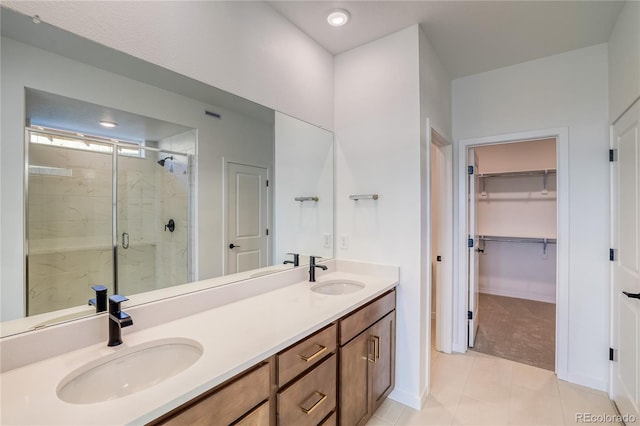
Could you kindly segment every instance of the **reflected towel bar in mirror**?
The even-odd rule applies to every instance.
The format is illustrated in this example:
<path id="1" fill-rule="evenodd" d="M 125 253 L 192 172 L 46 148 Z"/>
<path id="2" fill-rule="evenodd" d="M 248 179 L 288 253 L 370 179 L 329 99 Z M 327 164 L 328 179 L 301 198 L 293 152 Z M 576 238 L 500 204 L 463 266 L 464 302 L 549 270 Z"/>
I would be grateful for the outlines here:
<path id="1" fill-rule="evenodd" d="M 353 200 L 368 199 L 378 200 L 379 197 L 378 194 L 364 194 L 362 195 L 351 195 L 350 194 L 349 199 Z"/>
<path id="2" fill-rule="evenodd" d="M 305 197 L 295 197 L 295 201 L 303 202 L 306 201 L 312 201 L 317 202 L 319 199 L 319 197 L 315 196 L 309 196 Z"/>

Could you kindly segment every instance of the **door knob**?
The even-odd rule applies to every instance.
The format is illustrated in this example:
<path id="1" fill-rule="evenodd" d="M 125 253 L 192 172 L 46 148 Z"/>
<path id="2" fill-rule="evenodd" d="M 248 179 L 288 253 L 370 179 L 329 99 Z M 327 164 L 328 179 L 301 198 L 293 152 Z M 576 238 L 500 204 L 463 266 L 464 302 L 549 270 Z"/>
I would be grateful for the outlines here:
<path id="1" fill-rule="evenodd" d="M 635 294 L 624 291 L 622 293 L 628 297 L 631 298 L 640 299 L 640 293 L 637 293 Z"/>
<path id="2" fill-rule="evenodd" d="M 237 247 L 239 247 L 241 246 L 235 245 L 232 243 L 229 244 L 229 249 L 233 249 Z"/>

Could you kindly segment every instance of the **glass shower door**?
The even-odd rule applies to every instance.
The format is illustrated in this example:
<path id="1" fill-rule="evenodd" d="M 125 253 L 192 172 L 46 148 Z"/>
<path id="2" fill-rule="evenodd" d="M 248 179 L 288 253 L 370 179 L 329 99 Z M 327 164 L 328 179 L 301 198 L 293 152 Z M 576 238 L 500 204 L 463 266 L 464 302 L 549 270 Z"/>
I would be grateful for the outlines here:
<path id="1" fill-rule="evenodd" d="M 100 284 L 107 286 L 109 293 L 113 293 L 112 211 L 113 165 L 113 147 L 107 144 L 85 141 L 41 131 L 29 130 L 27 134 L 28 141 L 27 212 L 27 264 L 26 315 L 29 316 L 87 304 L 88 299 L 96 296 L 90 286 Z"/>
<path id="2" fill-rule="evenodd" d="M 189 196 L 190 187 L 188 161 L 188 156 L 174 153 L 168 153 L 151 148 L 132 148 L 120 146 L 117 149 L 117 217 L 116 224 L 117 266 L 117 280 L 116 287 L 119 294 L 127 296 L 189 282 Z"/>

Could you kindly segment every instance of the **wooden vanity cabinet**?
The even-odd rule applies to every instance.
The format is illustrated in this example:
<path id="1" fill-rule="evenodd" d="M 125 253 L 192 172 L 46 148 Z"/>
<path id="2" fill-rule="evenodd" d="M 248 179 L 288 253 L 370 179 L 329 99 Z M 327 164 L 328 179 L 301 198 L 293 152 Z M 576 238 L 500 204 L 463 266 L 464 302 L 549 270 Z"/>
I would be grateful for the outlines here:
<path id="1" fill-rule="evenodd" d="M 152 425 L 255 426 L 352 426 L 365 424 L 392 390 L 395 382 L 395 319 L 396 293 L 394 289 L 348 315 L 290 346 L 277 354 L 177 408 L 151 423 Z"/>
<path id="2" fill-rule="evenodd" d="M 338 406 L 339 424 L 346 426 L 365 425 L 394 387 L 395 381 L 395 291 L 392 291 L 341 320 L 340 325 L 339 374 L 339 402 Z"/>
<path id="3" fill-rule="evenodd" d="M 153 425 L 182 426 L 193 425 L 212 426 L 216 425 L 225 426 L 231 425 L 256 426 L 270 426 L 270 399 L 272 378 L 270 362 L 263 362 L 189 402 L 151 423 Z"/>

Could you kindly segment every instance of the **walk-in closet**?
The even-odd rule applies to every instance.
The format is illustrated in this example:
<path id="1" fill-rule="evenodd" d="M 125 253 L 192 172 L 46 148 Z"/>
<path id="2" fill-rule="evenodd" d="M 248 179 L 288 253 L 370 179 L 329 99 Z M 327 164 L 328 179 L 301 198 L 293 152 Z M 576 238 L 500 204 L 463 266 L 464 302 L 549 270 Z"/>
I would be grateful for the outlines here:
<path id="1" fill-rule="evenodd" d="M 475 278 L 477 303 L 475 313 L 477 324 L 469 343 L 473 350 L 554 371 L 555 365 L 557 194 L 556 189 L 556 139 L 538 140 L 504 144 L 478 146 L 469 151 L 475 162 L 475 170 L 469 169 L 471 184 L 469 219 L 475 226 L 475 241 L 470 242 L 470 264 L 476 266 L 470 268 L 470 281 Z"/>

